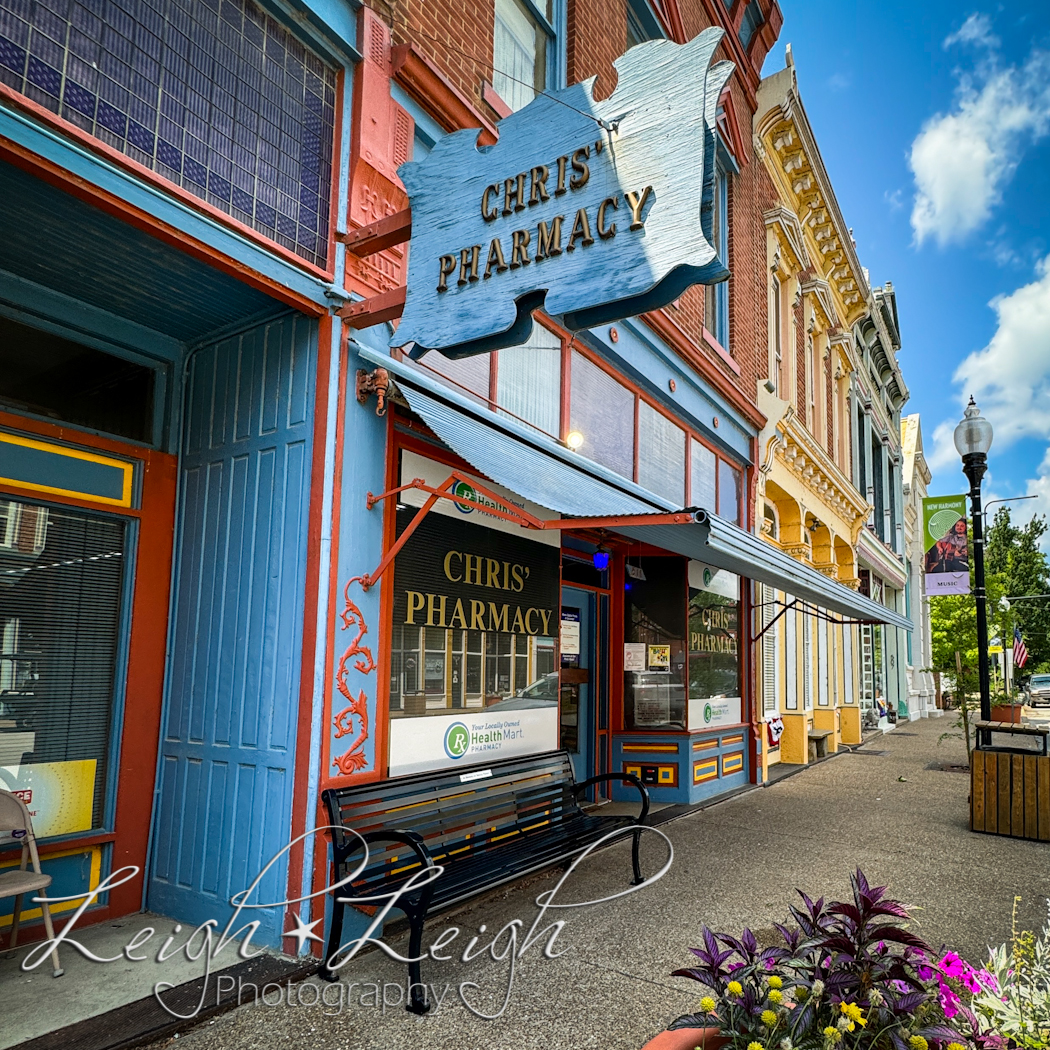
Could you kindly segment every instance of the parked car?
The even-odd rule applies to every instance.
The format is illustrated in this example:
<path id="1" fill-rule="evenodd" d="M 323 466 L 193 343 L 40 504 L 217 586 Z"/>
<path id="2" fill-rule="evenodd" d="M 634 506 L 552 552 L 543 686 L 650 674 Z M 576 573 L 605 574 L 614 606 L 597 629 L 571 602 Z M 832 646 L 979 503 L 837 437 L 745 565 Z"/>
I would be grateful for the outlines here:
<path id="1" fill-rule="evenodd" d="M 1028 684 L 1029 702 L 1031 706 L 1050 706 L 1050 674 L 1038 674 L 1032 676 Z"/>

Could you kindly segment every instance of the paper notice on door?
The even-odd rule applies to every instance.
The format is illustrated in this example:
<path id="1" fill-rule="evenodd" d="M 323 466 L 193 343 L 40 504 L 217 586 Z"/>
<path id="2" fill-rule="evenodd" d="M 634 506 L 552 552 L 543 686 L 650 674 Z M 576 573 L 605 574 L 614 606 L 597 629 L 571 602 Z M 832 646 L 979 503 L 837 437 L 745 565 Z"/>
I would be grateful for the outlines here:
<path id="1" fill-rule="evenodd" d="M 581 651 L 580 646 L 580 624 L 578 612 L 567 612 L 563 611 L 561 619 L 560 640 L 560 650 L 562 656 L 571 655 L 579 655 Z"/>
<path id="2" fill-rule="evenodd" d="M 634 671 L 646 671 L 646 647 L 645 643 L 624 643 L 624 670 L 629 672 Z"/>

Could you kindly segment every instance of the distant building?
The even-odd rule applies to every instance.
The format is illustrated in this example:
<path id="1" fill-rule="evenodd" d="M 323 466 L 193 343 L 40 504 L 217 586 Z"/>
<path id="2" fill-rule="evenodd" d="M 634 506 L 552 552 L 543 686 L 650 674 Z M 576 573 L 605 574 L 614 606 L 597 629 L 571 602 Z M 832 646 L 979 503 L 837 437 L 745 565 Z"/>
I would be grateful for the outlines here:
<path id="1" fill-rule="evenodd" d="M 936 697 L 933 677 L 929 669 L 932 663 L 929 606 L 925 599 L 923 549 L 922 506 L 932 475 L 925 459 L 919 414 L 904 417 L 901 424 L 902 441 L 905 556 L 908 572 L 908 579 L 905 590 L 905 605 L 907 614 L 914 624 L 914 631 L 907 641 L 907 707 L 910 719 L 940 715 L 935 702 Z"/>

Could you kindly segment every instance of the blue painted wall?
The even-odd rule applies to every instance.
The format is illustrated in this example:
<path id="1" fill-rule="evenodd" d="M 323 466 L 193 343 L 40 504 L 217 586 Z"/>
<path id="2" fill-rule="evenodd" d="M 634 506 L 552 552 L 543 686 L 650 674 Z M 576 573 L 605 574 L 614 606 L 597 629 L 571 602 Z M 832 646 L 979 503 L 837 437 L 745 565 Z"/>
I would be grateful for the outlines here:
<path id="1" fill-rule="evenodd" d="M 296 717 L 298 711 L 317 335 L 316 321 L 291 314 L 197 351 L 189 361 L 180 481 L 169 681 L 162 727 L 148 907 L 194 924 L 213 918 L 225 925 L 231 895 L 245 888 L 290 838 Z M 286 897 L 287 868 L 282 859 L 260 884 L 256 900 L 279 901 Z M 263 921 L 257 942 L 279 945 L 282 909 L 268 909 L 248 916 Z"/>

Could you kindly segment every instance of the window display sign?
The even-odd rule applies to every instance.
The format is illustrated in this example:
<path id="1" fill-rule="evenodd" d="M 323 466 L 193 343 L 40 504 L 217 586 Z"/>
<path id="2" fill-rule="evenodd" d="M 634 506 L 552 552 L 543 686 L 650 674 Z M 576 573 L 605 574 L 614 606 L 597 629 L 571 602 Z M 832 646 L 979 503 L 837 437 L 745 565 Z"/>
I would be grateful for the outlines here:
<path id="1" fill-rule="evenodd" d="M 419 719 L 394 719 L 390 727 L 390 776 L 400 776 L 422 771 L 471 765 L 555 749 L 558 745 L 558 704 L 554 701 L 540 708 L 455 713 Z"/>
<path id="2" fill-rule="evenodd" d="M 615 62 L 618 84 L 609 99 L 595 101 L 592 80 L 542 95 L 500 121 L 497 144 L 478 150 L 478 130 L 462 130 L 442 137 L 422 161 L 405 163 L 398 170 L 410 198 L 413 219 L 405 310 L 391 346 L 412 345 L 413 358 L 435 349 L 455 359 L 526 342 L 533 327 L 531 312 L 540 307 L 574 331 L 666 306 L 693 284 L 721 282 L 730 275 L 712 243 L 717 101 L 734 68 L 732 62 L 711 63 L 724 31 L 711 27 L 684 45 L 664 39 L 640 43 Z"/>
<path id="3" fill-rule="evenodd" d="M 629 672 L 634 671 L 646 671 L 646 646 L 641 643 L 636 643 L 626 642 L 624 645 L 624 670 Z"/>
<path id="4" fill-rule="evenodd" d="M 970 594 L 970 584 L 966 506 L 966 496 L 928 497 L 923 499 L 923 520 L 925 593 L 929 595 L 954 594 Z"/>
<path id="5" fill-rule="evenodd" d="M 692 731 L 740 723 L 742 719 L 740 658 L 739 654 L 740 586 L 739 576 L 692 561 L 688 568 L 689 595 L 688 614 L 689 642 L 689 687 L 688 728 Z"/>
<path id="6" fill-rule="evenodd" d="M 36 763 L 14 766 L 0 767 L 0 787 L 19 796 L 28 808 L 36 837 L 43 838 L 90 830 L 92 826 L 96 771 L 96 759 L 86 759 L 62 762 Z"/>
<path id="7" fill-rule="evenodd" d="M 649 670 L 670 670 L 671 649 L 670 645 L 660 644 L 650 644 L 648 647 L 648 654 L 647 661 Z"/>

